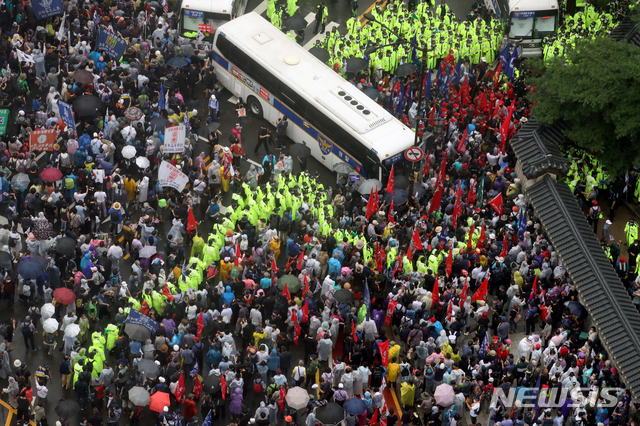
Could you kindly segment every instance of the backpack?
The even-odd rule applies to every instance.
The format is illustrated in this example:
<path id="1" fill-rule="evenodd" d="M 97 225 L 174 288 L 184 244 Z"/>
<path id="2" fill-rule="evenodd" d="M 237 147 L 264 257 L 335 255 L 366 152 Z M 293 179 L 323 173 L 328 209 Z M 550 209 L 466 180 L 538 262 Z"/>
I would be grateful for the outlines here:
<path id="1" fill-rule="evenodd" d="M 18 172 L 23 173 L 27 173 L 26 162 L 25 160 L 19 160 L 17 164 L 17 168 Z"/>
<path id="2" fill-rule="evenodd" d="M 280 231 L 286 231 L 289 229 L 291 222 L 290 216 L 287 214 L 286 213 L 280 221 Z"/>
<path id="3" fill-rule="evenodd" d="M 26 321 L 22 323 L 22 333 L 31 333 L 31 327 L 30 329 L 31 324 L 30 322 L 26 322 Z M 27 287 L 28 289 L 28 286 L 24 286 Z"/>
<path id="4" fill-rule="evenodd" d="M 258 378 L 254 380 L 254 386 L 253 384 L 254 392 L 254 393 L 258 394 L 262 393 L 265 389 L 265 386 L 263 381 L 259 378 Z"/>
<path id="5" fill-rule="evenodd" d="M 137 410 L 135 414 L 134 415 L 136 419 L 143 419 L 144 415 L 144 407 L 137 407 Z"/>
<path id="6" fill-rule="evenodd" d="M 119 216 L 118 212 L 114 211 L 110 213 L 110 218 L 112 222 L 118 222 L 119 220 Z"/>
<path id="7" fill-rule="evenodd" d="M 380 369 L 381 368 L 374 368 L 374 370 L 372 372 L 372 380 L 377 381 L 382 380 L 382 373 Z"/>
<path id="8" fill-rule="evenodd" d="M 592 207 L 590 210 L 590 218 L 594 220 L 599 218 L 599 214 L 600 212 L 599 207 L 595 206 L 597 207 Z"/>
<path id="9" fill-rule="evenodd" d="M 16 239 L 11 237 L 9 238 L 9 242 L 8 244 L 10 248 L 16 247 L 17 243 Z"/>
<path id="10" fill-rule="evenodd" d="M 401 370 L 400 373 L 402 377 L 407 377 L 411 375 L 409 368 L 405 365 L 403 365 Z"/>
<path id="11" fill-rule="evenodd" d="M 66 177 L 65 180 L 65 189 L 72 189 L 74 188 L 75 184 L 74 180 L 72 178 Z"/>

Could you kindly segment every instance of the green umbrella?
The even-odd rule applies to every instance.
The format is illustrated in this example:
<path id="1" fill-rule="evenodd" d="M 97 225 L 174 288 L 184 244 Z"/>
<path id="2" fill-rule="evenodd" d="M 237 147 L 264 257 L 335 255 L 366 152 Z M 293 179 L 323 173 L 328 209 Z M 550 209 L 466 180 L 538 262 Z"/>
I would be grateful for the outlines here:
<path id="1" fill-rule="evenodd" d="M 277 283 L 280 290 L 284 289 L 285 284 L 287 285 L 288 289 L 291 294 L 295 293 L 300 290 L 302 286 L 300 280 L 296 276 L 290 275 L 284 275 L 278 279 Z"/>

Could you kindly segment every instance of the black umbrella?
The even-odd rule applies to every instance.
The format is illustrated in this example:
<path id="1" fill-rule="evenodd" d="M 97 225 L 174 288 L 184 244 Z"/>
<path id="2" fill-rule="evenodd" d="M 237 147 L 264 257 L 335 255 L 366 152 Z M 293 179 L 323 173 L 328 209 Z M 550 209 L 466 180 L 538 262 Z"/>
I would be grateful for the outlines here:
<path id="1" fill-rule="evenodd" d="M 55 411 L 58 416 L 67 419 L 69 419 L 78 414 L 80 410 L 80 406 L 76 401 L 72 400 L 60 400 L 55 407 Z"/>
<path id="2" fill-rule="evenodd" d="M 73 109 L 76 113 L 78 115 L 83 117 L 94 116 L 101 110 L 102 104 L 99 98 L 92 95 L 88 95 L 84 94 L 77 98 L 73 103 Z"/>
<path id="3" fill-rule="evenodd" d="M 219 376 L 213 375 L 208 375 L 204 380 L 202 384 L 203 388 L 204 391 L 210 394 L 212 394 L 220 391 L 221 389 L 221 381 Z"/>
<path id="4" fill-rule="evenodd" d="M 138 371 L 146 377 L 152 379 L 158 377 L 159 372 L 159 368 L 155 361 L 150 359 L 144 359 L 139 361 L 137 365 Z"/>
<path id="5" fill-rule="evenodd" d="M 139 324 L 135 324 L 129 323 L 125 325 L 125 331 L 130 338 L 134 340 L 141 341 L 143 342 L 150 337 L 151 333 L 148 328 Z"/>
<path id="6" fill-rule="evenodd" d="M 26 259 L 28 260 L 23 261 L 18 264 L 18 274 L 27 280 L 32 279 L 36 279 L 41 276 L 44 270 L 44 267 L 36 261 L 30 259 Z"/>
<path id="7" fill-rule="evenodd" d="M 152 130 L 156 130 L 160 131 L 165 129 L 169 124 L 168 120 L 166 118 L 162 117 L 154 117 L 150 122 L 151 131 Z"/>
<path id="8" fill-rule="evenodd" d="M 354 297 L 353 293 L 348 290 L 343 289 L 337 290 L 333 296 L 336 301 L 340 303 L 349 303 L 353 301 Z"/>
<path id="9" fill-rule="evenodd" d="M 377 101 L 379 95 L 379 91 L 377 89 L 373 88 L 368 88 L 364 90 L 364 94 L 371 98 L 372 100 Z"/>
<path id="10" fill-rule="evenodd" d="M 79 69 L 72 73 L 72 76 L 74 80 L 84 85 L 86 85 L 93 84 L 94 78 L 92 73 L 83 69 Z"/>
<path id="11" fill-rule="evenodd" d="M 394 188 L 406 188 L 409 186 L 409 182 L 408 178 L 402 175 L 395 175 L 394 178 Z"/>
<path id="12" fill-rule="evenodd" d="M 311 54 L 321 61 L 325 63 L 329 60 L 330 56 L 330 55 L 326 49 L 317 46 L 313 46 L 309 51 Z"/>
<path id="13" fill-rule="evenodd" d="M 11 263 L 13 259 L 10 253 L 4 251 L 0 251 L 0 264 Z"/>
<path id="14" fill-rule="evenodd" d="M 212 122 L 208 124 L 205 127 L 204 137 L 206 138 L 213 132 L 219 128 L 221 124 L 218 122 Z"/>
<path id="15" fill-rule="evenodd" d="M 402 77 L 413 74 L 417 71 L 417 67 L 413 64 L 409 63 L 404 63 L 398 67 L 395 74 L 399 77 Z"/>
<path id="16" fill-rule="evenodd" d="M 294 16 L 284 19 L 282 23 L 283 28 L 288 30 L 299 31 L 305 30 L 308 25 L 306 20 L 300 16 Z"/>
<path id="17" fill-rule="evenodd" d="M 74 239 L 67 237 L 63 237 L 56 241 L 55 245 L 55 249 L 57 253 L 65 255 L 71 254 L 75 252 L 76 245 L 76 241 Z"/>
<path id="18" fill-rule="evenodd" d="M 30 257 L 30 260 L 32 260 L 40 264 L 43 268 L 47 268 L 49 265 L 49 261 L 45 258 L 41 256 L 38 256 L 34 255 Z"/>
<path id="19" fill-rule="evenodd" d="M 386 193 L 385 197 L 385 201 L 390 204 L 392 199 L 393 199 L 394 203 L 394 206 L 398 206 L 406 202 L 408 197 L 408 195 L 406 191 L 401 189 L 395 189 L 393 194 L 387 193 Z"/>
<path id="20" fill-rule="evenodd" d="M 189 63 L 187 59 L 183 57 L 173 57 L 167 61 L 167 65 L 171 67 L 178 68 L 184 68 L 188 67 Z"/>
<path id="21" fill-rule="evenodd" d="M 340 423 L 345 417 L 345 413 L 343 408 L 339 404 L 335 403 L 328 403 L 323 406 L 316 409 L 316 420 L 324 425 L 334 425 Z"/>
<path id="22" fill-rule="evenodd" d="M 581 303 L 573 301 L 570 301 L 567 306 L 572 314 L 579 318 L 586 318 L 588 314 L 587 310 L 585 308 Z"/>
<path id="23" fill-rule="evenodd" d="M 292 156 L 299 157 L 307 157 L 311 155 L 311 151 L 310 148 L 303 144 L 297 144 L 297 143 L 290 146 L 289 151 Z"/>
<path id="24" fill-rule="evenodd" d="M 350 73 L 356 73 L 364 70 L 367 68 L 368 64 L 366 60 L 362 58 L 350 58 L 352 59 L 347 59 L 346 66 L 346 71 Z"/>

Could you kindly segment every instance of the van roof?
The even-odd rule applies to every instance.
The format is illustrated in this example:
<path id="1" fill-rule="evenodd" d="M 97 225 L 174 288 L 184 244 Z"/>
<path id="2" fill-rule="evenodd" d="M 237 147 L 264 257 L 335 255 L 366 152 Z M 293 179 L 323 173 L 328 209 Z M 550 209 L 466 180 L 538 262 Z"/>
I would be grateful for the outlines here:
<path id="1" fill-rule="evenodd" d="M 509 7 L 511 11 L 525 11 L 548 10 L 559 10 L 558 0 L 509 0 Z"/>
<path id="2" fill-rule="evenodd" d="M 231 13 L 234 1 L 235 0 L 182 0 L 182 9 L 190 9 L 207 12 L 211 12 L 222 13 L 222 10 L 228 10 L 224 13 Z"/>

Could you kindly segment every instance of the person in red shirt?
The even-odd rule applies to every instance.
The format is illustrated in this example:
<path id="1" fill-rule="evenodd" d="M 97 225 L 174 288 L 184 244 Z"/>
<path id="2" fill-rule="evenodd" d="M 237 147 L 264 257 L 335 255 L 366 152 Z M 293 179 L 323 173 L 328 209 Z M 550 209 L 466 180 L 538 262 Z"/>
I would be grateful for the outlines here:
<path id="1" fill-rule="evenodd" d="M 195 416 L 197 415 L 197 411 L 195 399 L 195 395 L 193 394 L 189 394 L 188 398 L 183 398 L 182 402 L 184 407 L 183 411 L 183 415 L 186 419 L 190 419 Z"/>
<path id="2" fill-rule="evenodd" d="M 101 382 L 99 378 L 95 377 L 93 381 L 95 396 L 93 401 L 94 405 L 93 406 L 97 408 L 100 414 L 102 412 L 104 393 L 105 388 L 104 383 Z"/>
<path id="3" fill-rule="evenodd" d="M 233 139 L 230 149 L 233 156 L 232 164 L 234 169 L 238 170 L 240 166 L 240 160 L 243 156 L 247 156 L 241 145 L 240 140 L 236 137 L 232 135 Z"/>

